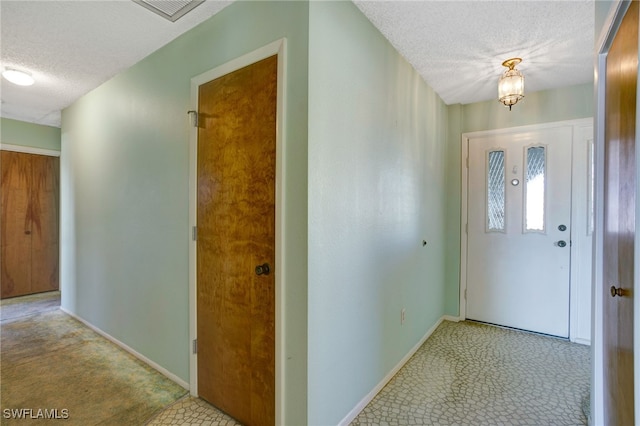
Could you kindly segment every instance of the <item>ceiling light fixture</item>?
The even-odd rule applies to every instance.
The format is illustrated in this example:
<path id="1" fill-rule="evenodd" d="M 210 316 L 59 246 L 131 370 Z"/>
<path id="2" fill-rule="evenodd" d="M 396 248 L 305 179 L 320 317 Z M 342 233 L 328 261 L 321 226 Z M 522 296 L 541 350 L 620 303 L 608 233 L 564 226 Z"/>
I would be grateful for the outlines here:
<path id="1" fill-rule="evenodd" d="M 2 76 L 11 83 L 22 86 L 28 86 L 33 85 L 35 81 L 30 73 L 10 68 L 6 68 L 2 73 Z"/>
<path id="2" fill-rule="evenodd" d="M 502 65 L 508 68 L 500 78 L 498 86 L 499 99 L 497 99 L 511 110 L 512 106 L 524 97 L 524 77 L 515 67 L 523 60 L 520 58 L 511 58 L 503 62 Z"/>

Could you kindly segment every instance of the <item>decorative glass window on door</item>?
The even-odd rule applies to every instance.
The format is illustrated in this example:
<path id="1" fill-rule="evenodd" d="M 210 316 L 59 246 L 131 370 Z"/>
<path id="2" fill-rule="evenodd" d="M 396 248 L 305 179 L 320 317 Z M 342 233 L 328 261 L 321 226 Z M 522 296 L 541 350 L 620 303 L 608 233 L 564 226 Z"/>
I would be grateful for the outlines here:
<path id="1" fill-rule="evenodd" d="M 543 146 L 526 147 L 526 174 L 525 197 L 525 232 L 544 232 L 545 228 L 545 224 L 546 162 L 546 148 Z"/>
<path id="2" fill-rule="evenodd" d="M 505 152 L 501 150 L 488 151 L 487 166 L 487 231 L 505 231 Z"/>

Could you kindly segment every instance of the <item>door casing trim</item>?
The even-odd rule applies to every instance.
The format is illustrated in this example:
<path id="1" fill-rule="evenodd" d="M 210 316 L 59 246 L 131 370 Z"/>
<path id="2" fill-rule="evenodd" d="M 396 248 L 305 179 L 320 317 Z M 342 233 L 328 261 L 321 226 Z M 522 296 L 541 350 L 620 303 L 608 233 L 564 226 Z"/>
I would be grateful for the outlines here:
<path id="1" fill-rule="evenodd" d="M 286 171 L 284 165 L 284 156 L 286 140 L 285 130 L 286 92 L 286 79 L 287 61 L 286 54 L 287 38 L 282 38 L 191 78 L 191 97 L 190 110 L 197 111 L 199 86 L 220 77 L 274 55 L 278 55 L 277 74 L 276 149 L 275 206 L 275 270 L 280 272 L 275 274 L 275 424 L 282 424 L 285 402 L 283 397 L 284 387 L 284 317 L 283 313 L 284 299 L 284 276 L 285 264 L 283 254 L 284 228 L 284 197 L 283 184 Z M 190 372 L 189 389 L 192 396 L 198 397 L 198 361 L 197 354 L 193 353 L 192 345 L 197 336 L 197 243 L 191 236 L 191 228 L 197 225 L 197 143 L 198 133 L 196 127 L 191 126 L 189 142 L 189 312 L 189 368 Z"/>
<path id="2" fill-rule="evenodd" d="M 575 144 L 578 133 L 577 129 L 593 125 L 593 118 L 579 119 L 530 125 L 482 131 L 463 133 L 461 139 L 461 203 L 460 238 L 461 242 L 460 251 L 459 315 L 461 320 L 466 319 L 467 264 L 468 258 L 467 246 L 468 240 L 466 229 L 468 221 L 468 156 L 470 139 L 476 138 L 535 131 L 554 128 L 571 126 L 573 130 L 573 136 L 572 157 L 575 156 L 576 148 Z M 576 334 L 577 328 L 575 317 L 577 302 L 575 297 L 577 285 L 575 279 L 579 262 L 574 262 L 574 254 L 572 253 L 571 269 L 570 298 L 569 338 L 573 341 Z M 577 207 L 572 202 L 571 215 L 573 221 L 575 217 L 575 211 Z M 577 343 L 588 343 L 578 339 Z"/>
<path id="3" fill-rule="evenodd" d="M 10 151 L 15 152 L 40 155 L 56 157 L 60 157 L 62 152 L 55 150 L 47 149 L 28 146 L 17 145 L 2 143 L 0 143 L 0 150 Z"/>

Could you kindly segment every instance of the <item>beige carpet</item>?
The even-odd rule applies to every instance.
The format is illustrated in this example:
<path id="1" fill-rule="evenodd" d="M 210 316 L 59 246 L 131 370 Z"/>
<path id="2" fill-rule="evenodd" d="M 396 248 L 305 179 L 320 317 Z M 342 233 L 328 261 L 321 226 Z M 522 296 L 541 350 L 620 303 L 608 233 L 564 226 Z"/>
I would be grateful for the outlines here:
<path id="1" fill-rule="evenodd" d="M 53 310 L 59 309 L 61 295 L 59 291 L 40 293 L 26 296 L 4 299 L 0 303 L 0 321 L 5 322 L 14 320 L 18 318 Z"/>
<path id="2" fill-rule="evenodd" d="M 1 381 L 0 390 L 1 424 L 38 425 L 60 423 L 67 425 L 142 425 L 158 411 L 186 394 L 186 390 L 61 311 L 46 309 L 42 312 L 3 318 L 1 323 L 0 358 Z M 18 414 L 28 418 L 19 420 L 7 417 Z M 45 420 L 41 417 L 53 417 L 68 419 Z M 3 301 L 2 311 L 7 306 Z"/>

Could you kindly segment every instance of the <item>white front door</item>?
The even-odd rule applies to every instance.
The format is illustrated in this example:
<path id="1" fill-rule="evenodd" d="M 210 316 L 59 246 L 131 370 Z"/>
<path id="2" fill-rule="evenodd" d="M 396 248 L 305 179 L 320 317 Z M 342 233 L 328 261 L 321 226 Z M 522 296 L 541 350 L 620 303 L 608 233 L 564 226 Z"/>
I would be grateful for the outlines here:
<path id="1" fill-rule="evenodd" d="M 569 126 L 516 133 L 474 138 L 469 140 L 467 268 L 467 292 L 466 317 L 470 319 L 563 337 L 569 336 L 571 213 L 571 172 L 572 130 Z"/>

